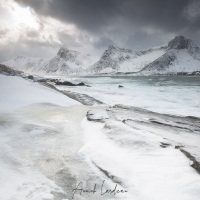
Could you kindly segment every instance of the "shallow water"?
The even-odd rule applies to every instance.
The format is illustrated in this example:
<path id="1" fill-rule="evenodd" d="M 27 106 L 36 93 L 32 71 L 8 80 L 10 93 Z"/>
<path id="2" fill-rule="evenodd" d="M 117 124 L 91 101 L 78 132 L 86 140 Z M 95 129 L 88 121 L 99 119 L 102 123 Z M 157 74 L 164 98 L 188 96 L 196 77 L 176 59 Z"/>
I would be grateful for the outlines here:
<path id="1" fill-rule="evenodd" d="M 66 78 L 62 77 L 62 79 L 70 81 L 76 83 L 83 82 L 93 87 L 59 87 L 69 91 L 73 91 L 87 94 L 105 103 L 110 105 L 121 104 L 129 105 L 139 107 L 158 112 L 162 113 L 166 113 L 187 116 L 196 116 L 200 117 L 200 77 L 178 76 L 163 76 L 141 77 L 137 77 L 88 77 L 70 78 Z M 119 84 L 123 86 L 123 88 L 118 88 Z"/>

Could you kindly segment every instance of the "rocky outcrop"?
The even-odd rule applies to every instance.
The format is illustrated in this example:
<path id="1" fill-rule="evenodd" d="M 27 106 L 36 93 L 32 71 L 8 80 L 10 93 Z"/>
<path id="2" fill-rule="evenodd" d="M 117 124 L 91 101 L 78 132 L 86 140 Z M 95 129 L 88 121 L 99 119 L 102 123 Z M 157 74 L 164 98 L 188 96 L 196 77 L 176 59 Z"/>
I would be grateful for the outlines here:
<path id="1" fill-rule="evenodd" d="M 4 65 L 0 64 L 0 74 L 3 74 L 12 76 L 21 75 L 23 72 L 16 70 L 13 69 Z"/>

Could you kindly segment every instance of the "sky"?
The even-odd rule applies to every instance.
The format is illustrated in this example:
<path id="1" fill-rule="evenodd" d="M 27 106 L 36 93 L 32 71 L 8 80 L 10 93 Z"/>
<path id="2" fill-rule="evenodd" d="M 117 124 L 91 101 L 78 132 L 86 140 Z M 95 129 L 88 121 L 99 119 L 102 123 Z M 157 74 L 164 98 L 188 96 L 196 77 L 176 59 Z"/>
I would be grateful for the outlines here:
<path id="1" fill-rule="evenodd" d="M 40 57 L 48 58 L 52 57 L 56 54 L 60 47 L 64 47 L 75 50 L 100 56 L 107 47 L 111 45 L 134 50 L 139 50 L 161 45 L 167 43 L 177 35 L 183 35 L 188 38 L 193 39 L 199 46 L 200 42 L 200 0 L 103 0 L 0 0 L 0 62 L 6 61 L 17 56 Z"/>

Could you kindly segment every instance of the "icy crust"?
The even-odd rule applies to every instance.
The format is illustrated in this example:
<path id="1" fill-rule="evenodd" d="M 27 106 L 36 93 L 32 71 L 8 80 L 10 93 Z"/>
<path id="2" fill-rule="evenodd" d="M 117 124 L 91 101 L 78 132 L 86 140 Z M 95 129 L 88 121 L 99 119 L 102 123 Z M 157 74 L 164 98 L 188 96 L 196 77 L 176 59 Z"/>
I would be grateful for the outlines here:
<path id="1" fill-rule="evenodd" d="M 151 200 L 160 199 L 192 199 L 196 200 L 199 199 L 200 193 L 199 189 L 200 185 L 199 175 L 200 151 L 199 145 L 200 139 L 200 119 L 191 117 L 182 117 L 170 115 L 163 115 L 143 109 L 121 105 L 117 105 L 111 108 L 94 108 L 88 112 L 87 117 L 90 122 L 84 122 L 86 142 L 86 146 L 81 151 L 91 162 L 108 173 L 112 174 L 121 185 L 126 185 L 129 192 L 129 199 Z M 94 130 L 96 134 L 94 136 Z"/>

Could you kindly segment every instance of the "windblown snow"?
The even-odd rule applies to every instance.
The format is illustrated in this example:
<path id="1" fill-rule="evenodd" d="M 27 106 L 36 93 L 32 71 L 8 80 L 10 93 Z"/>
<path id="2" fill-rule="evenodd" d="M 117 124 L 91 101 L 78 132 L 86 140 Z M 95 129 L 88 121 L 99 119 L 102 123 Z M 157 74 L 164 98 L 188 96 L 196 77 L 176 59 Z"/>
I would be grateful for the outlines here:
<path id="1" fill-rule="evenodd" d="M 133 81 L 111 77 L 114 83 L 112 86 L 110 78 L 97 77 L 99 83 L 109 82 L 100 90 L 94 85 L 91 94 L 108 104 L 94 104 L 90 106 L 85 106 L 63 95 L 57 90 L 53 90 L 37 83 L 17 77 L 0 75 L 0 189 L 0 199 L 7 200 L 61 200 L 72 199 L 73 190 L 82 181 L 84 188 L 93 189 L 95 184 L 97 192 L 93 194 L 76 192 L 73 199 L 84 200 L 102 199 L 109 200 L 119 199 L 136 200 L 199 200 L 200 194 L 200 180 L 198 172 L 194 167 L 194 161 L 187 157 L 187 153 L 195 158 L 198 163 L 200 159 L 199 155 L 200 129 L 198 117 L 171 115 L 176 112 L 189 100 L 183 97 L 183 92 L 194 98 L 184 109 L 193 115 L 191 108 L 195 107 L 199 115 L 199 101 L 196 97 L 198 94 L 199 80 L 195 78 L 192 82 L 187 76 L 187 81 L 174 79 L 174 81 L 156 77 L 153 81 L 148 77 L 135 77 Z M 90 87 L 78 89 L 65 86 L 57 86 L 64 91 L 73 90 L 73 95 L 77 95 L 77 98 L 93 101 L 95 99 L 80 93 L 85 91 L 89 94 Z M 123 105 L 113 105 L 116 101 L 126 103 L 125 98 L 129 96 L 131 92 L 137 96 L 136 103 L 138 107 Z M 127 189 L 127 193 L 101 195 L 101 187 L 105 180 L 104 191 L 117 187 L 120 191 Z M 150 108 L 149 101 L 153 102 L 152 97 L 156 93 L 157 99 L 153 106 L 159 107 L 160 113 L 150 111 L 143 108 Z M 123 82 L 126 89 L 115 95 L 114 87 L 119 91 L 118 84 Z M 172 93 L 180 92 L 176 94 L 184 99 L 174 102 Z M 170 114 L 166 115 L 161 112 L 166 110 L 166 106 Z M 96 95 L 93 91 L 97 89 Z M 141 95 L 139 89 L 143 90 Z M 193 87 L 190 93 L 188 92 Z"/>

